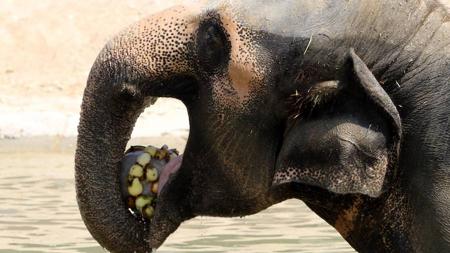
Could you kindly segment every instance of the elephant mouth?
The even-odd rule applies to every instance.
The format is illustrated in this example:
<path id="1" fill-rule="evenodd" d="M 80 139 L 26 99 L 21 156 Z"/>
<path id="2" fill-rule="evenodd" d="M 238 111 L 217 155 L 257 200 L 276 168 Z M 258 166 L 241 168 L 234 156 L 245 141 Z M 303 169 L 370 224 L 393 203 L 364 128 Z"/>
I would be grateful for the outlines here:
<path id="1" fill-rule="evenodd" d="M 182 222 L 194 217 L 190 209 L 190 205 L 188 204 L 188 191 L 186 181 L 186 175 L 184 175 L 185 170 L 183 170 L 183 159 L 181 155 L 167 163 L 164 167 L 163 172 L 160 176 L 160 180 L 157 195 L 157 202 L 155 208 L 154 216 L 149 221 L 146 225 L 149 230 L 147 241 L 150 248 L 155 249 L 159 248 L 169 236 L 171 234 L 176 231 Z"/>
<path id="2" fill-rule="evenodd" d="M 180 169 L 182 162 L 182 155 L 178 155 L 178 151 L 174 149 L 169 150 L 165 144 L 161 149 L 151 146 L 144 148 L 144 146 L 133 146 L 127 150 L 121 162 L 120 185 L 123 198 L 132 213 L 138 213 L 142 214 L 143 218 L 146 218 L 143 212 L 143 204 L 151 206 L 152 211 L 154 206 L 152 202 L 156 202 L 157 198 L 166 185 L 170 177 Z"/>
<path id="3" fill-rule="evenodd" d="M 142 146 L 133 146 L 127 150 L 120 164 L 121 169 L 120 178 L 120 187 L 125 206 L 136 219 L 142 225 L 144 230 L 148 229 L 148 226 L 156 228 L 149 230 L 148 237 L 149 241 L 153 240 L 150 246 L 153 248 L 158 246 L 165 237 L 155 236 L 154 231 L 160 232 L 161 228 L 159 225 L 153 225 L 158 218 L 154 214 L 161 213 L 168 214 L 168 209 L 164 210 L 164 206 L 168 204 L 166 195 L 170 195 L 173 190 L 172 183 L 177 176 L 182 164 L 183 158 L 175 149 L 169 149 L 165 144 L 161 149 L 151 146 L 146 147 Z M 168 221 L 174 223 L 173 225 L 178 226 L 179 221 L 173 218 Z"/>
<path id="4" fill-rule="evenodd" d="M 181 168 L 183 159 L 182 155 L 181 155 L 169 161 L 164 167 L 160 176 L 159 182 L 159 186 L 157 194 L 158 196 L 161 195 L 162 190 L 166 188 L 165 187 L 168 181 L 171 176 L 176 176 L 176 174 L 179 170 Z"/>

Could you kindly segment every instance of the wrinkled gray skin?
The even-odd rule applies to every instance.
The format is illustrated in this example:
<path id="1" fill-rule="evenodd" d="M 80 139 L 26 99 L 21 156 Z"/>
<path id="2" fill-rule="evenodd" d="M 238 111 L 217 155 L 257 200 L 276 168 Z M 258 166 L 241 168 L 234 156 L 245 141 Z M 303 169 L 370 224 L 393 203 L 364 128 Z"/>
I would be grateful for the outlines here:
<path id="1" fill-rule="evenodd" d="M 237 216 L 253 214 L 288 198 L 299 198 L 331 225 L 359 252 L 450 252 L 450 148 L 449 124 L 450 102 L 450 24 L 447 11 L 435 1 L 351 0 L 300 0 L 296 1 L 229 1 L 225 4 L 213 3 L 207 7 L 178 7 L 148 18 L 130 27 L 107 44 L 93 65 L 83 99 L 76 158 L 76 186 L 80 211 L 88 229 L 99 243 L 112 252 L 146 252 L 158 247 L 184 221 L 198 215 Z M 168 181 L 161 193 L 155 215 L 150 224 L 141 223 L 129 213 L 120 197 L 119 178 L 119 164 L 136 120 L 140 113 L 158 97 L 175 97 L 184 102 L 189 112 L 190 133 L 181 167 Z"/>

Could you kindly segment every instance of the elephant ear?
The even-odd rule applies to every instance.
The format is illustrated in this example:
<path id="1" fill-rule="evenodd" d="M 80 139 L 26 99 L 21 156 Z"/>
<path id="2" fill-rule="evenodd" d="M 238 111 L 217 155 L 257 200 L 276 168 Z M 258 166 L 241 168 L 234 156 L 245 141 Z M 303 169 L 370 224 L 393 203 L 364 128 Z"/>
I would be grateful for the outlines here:
<path id="1" fill-rule="evenodd" d="M 396 167 L 400 141 L 402 133 L 400 116 L 394 104 L 388 95 L 362 60 L 351 49 L 338 80 L 312 85 L 301 99 L 302 103 L 301 112 L 303 116 L 297 119 L 286 132 L 277 161 L 276 170 L 273 181 L 274 185 L 295 182 L 321 187 L 338 194 L 347 194 L 356 193 L 363 194 L 373 197 L 378 197 L 390 184 L 388 178 L 394 179 L 396 172 Z M 308 113 L 304 111 L 309 108 Z"/>

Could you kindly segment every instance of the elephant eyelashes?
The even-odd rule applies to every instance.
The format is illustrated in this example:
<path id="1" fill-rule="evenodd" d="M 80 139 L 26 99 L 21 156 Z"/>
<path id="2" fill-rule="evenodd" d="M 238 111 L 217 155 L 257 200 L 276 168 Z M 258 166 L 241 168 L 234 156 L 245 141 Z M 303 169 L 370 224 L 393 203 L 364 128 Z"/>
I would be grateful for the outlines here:
<path id="1" fill-rule="evenodd" d="M 337 81 L 325 81 L 316 84 L 305 91 L 297 92 L 290 97 L 293 110 L 289 113 L 292 119 L 303 119 L 306 117 L 310 116 L 313 111 L 319 109 L 325 105 L 327 105 L 332 102 L 341 88 Z"/>
<path id="2" fill-rule="evenodd" d="M 197 44 L 197 48 L 199 59 L 200 66 L 207 72 L 210 73 L 218 72 L 222 68 L 225 66 L 229 59 L 230 49 L 230 43 L 228 39 L 228 36 L 220 25 L 214 20 L 204 22 L 200 27 L 198 31 Z"/>

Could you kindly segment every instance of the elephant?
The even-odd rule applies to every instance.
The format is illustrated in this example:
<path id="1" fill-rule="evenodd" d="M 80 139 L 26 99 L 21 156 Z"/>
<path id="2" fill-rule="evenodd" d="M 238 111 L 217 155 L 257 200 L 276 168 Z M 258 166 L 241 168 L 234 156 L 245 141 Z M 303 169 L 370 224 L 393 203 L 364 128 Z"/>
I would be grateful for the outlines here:
<path id="1" fill-rule="evenodd" d="M 450 14 L 441 2 L 432 0 L 326 0 L 240 1 L 230 0 L 176 6 L 146 18 L 127 28 L 106 44 L 92 66 L 83 97 L 75 158 L 75 178 L 79 210 L 88 230 L 101 245 L 112 252 L 149 252 L 159 247 L 184 221 L 200 215 L 226 217 L 251 215 L 287 199 L 298 198 L 335 229 L 358 252 L 450 252 Z M 184 153 L 160 193 L 153 218 L 147 223 L 137 219 L 129 212 L 120 195 L 120 163 L 136 121 L 142 111 L 159 97 L 171 97 L 181 100 L 188 110 L 190 129 Z"/>

